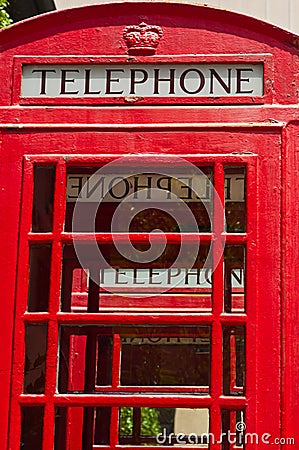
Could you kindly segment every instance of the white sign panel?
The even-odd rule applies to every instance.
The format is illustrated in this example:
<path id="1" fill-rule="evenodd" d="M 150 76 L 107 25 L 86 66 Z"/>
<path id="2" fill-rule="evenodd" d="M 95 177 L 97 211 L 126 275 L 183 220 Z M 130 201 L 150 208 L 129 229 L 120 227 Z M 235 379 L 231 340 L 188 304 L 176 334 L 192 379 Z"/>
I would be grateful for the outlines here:
<path id="1" fill-rule="evenodd" d="M 262 96 L 264 82 L 263 63 L 253 64 L 179 64 L 170 65 L 166 64 L 154 65 L 106 65 L 102 64 L 92 65 L 24 65 L 22 72 L 22 87 L 21 94 L 23 98 L 109 98 L 133 96 L 151 97 L 243 97 Z"/>
<path id="2" fill-rule="evenodd" d="M 119 287 L 133 288 L 152 287 L 159 286 L 165 288 L 185 287 L 192 288 L 201 288 L 212 289 L 212 273 L 211 269 L 205 269 L 193 268 L 189 269 L 183 268 L 167 268 L 169 269 L 153 268 L 146 269 L 138 268 L 134 269 L 126 268 L 109 268 L 100 270 L 100 286 L 107 289 L 118 286 Z M 244 288 L 244 273 L 243 269 L 233 269 L 231 277 L 232 288 Z"/>

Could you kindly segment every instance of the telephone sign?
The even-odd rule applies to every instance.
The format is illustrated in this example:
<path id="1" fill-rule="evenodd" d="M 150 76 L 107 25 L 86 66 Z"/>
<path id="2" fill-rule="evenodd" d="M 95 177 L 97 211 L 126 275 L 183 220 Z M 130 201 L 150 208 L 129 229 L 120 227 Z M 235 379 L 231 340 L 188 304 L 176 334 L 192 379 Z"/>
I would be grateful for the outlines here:
<path id="1" fill-rule="evenodd" d="M 240 96 L 263 96 L 263 64 L 250 65 L 246 64 L 229 64 L 159 65 L 140 65 L 136 66 L 120 65 L 94 65 L 84 66 L 79 64 L 71 66 L 48 65 L 34 66 L 29 65 L 23 66 L 22 77 L 22 97 L 50 97 L 94 97 L 98 98 L 107 97 L 135 95 L 151 97 L 156 96 L 205 96 L 216 97 L 220 95 L 229 97 Z"/>

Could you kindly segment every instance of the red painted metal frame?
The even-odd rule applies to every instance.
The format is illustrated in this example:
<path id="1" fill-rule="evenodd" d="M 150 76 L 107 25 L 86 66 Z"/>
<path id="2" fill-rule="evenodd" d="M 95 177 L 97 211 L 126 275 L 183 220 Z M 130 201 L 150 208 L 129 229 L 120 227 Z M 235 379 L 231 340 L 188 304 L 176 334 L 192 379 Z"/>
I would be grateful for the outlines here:
<path id="1" fill-rule="evenodd" d="M 23 184 L 23 194 L 29 203 L 22 215 L 20 238 L 20 247 L 22 251 L 22 262 L 18 278 L 24 282 L 18 285 L 15 329 L 24 331 L 24 323 L 48 323 L 48 342 L 45 395 L 22 395 L 23 382 L 20 376 L 24 369 L 24 333 L 20 331 L 15 339 L 15 344 L 18 349 L 14 361 L 15 368 L 12 384 L 13 388 L 12 403 L 12 410 L 20 411 L 19 405 L 44 405 L 44 449 L 53 448 L 54 406 L 77 406 L 81 405 L 92 406 L 152 406 L 171 405 L 190 407 L 210 407 L 210 430 L 219 442 L 221 431 L 221 412 L 223 408 L 248 409 L 249 423 L 253 430 L 255 417 L 251 411 L 254 400 L 253 382 L 255 375 L 254 365 L 247 363 L 247 390 L 253 394 L 247 398 L 227 398 L 222 395 L 222 324 L 234 326 L 255 323 L 254 302 L 249 301 L 247 314 L 223 314 L 223 260 L 221 256 L 224 242 L 242 243 L 246 242 L 250 247 L 250 240 L 254 238 L 254 234 L 230 235 L 224 232 L 224 219 L 222 207 L 216 203 L 213 233 L 203 235 L 213 242 L 215 259 L 220 256 L 220 262 L 214 270 L 213 307 L 212 314 L 191 314 L 187 309 L 185 313 L 160 314 L 156 312 L 149 313 L 105 314 L 71 314 L 59 312 L 61 252 L 64 234 L 63 227 L 65 210 L 66 174 L 67 165 L 72 166 L 82 163 L 82 157 L 66 156 L 25 156 Z M 169 397 L 158 390 L 154 396 L 153 391 L 143 394 L 127 391 L 125 397 L 119 391 L 117 395 L 112 394 L 119 384 L 120 350 L 115 345 L 112 388 L 108 396 L 104 396 L 105 388 L 100 396 L 90 395 L 56 395 L 58 335 L 58 325 L 64 323 L 81 324 L 85 323 L 100 324 L 108 323 L 115 324 L 121 323 L 144 323 L 149 324 L 180 323 L 202 323 L 212 325 L 212 341 L 211 394 L 199 399 L 193 391 L 187 398 L 182 394 L 188 390 L 179 388 Z M 28 271 L 28 246 L 29 242 L 52 243 L 52 258 L 50 304 L 48 313 L 23 313 L 26 309 L 28 283 L 25 275 Z M 54 224 L 52 233 L 39 233 L 37 240 L 31 231 L 33 174 L 33 164 L 44 165 L 56 165 L 57 169 L 55 187 Z M 256 199 L 252 187 L 255 183 L 255 156 L 236 156 L 228 155 L 208 156 L 194 155 L 190 158 L 193 162 L 215 164 L 214 186 L 220 198 L 224 199 L 224 175 L 223 164 L 246 165 L 248 189 L 251 193 L 248 197 L 248 213 L 247 222 L 250 230 L 257 229 L 254 222 Z M 20 420 L 19 411 L 16 415 L 10 435 L 10 448 L 17 448 L 19 444 L 19 432 L 16 425 Z M 102 166 L 102 158 L 98 156 L 84 156 L 84 164 Z M 248 273 L 249 300 L 255 290 L 254 277 Z M 247 342 L 250 349 L 255 348 L 255 333 L 248 333 Z M 112 423 L 113 435 L 117 435 L 118 425 L 118 417 L 115 412 Z M 93 237 L 88 234 L 82 235 L 85 242 Z M 202 235 L 191 235 L 189 241 L 195 240 Z M 108 234 L 98 233 L 98 241 Z M 219 449 L 219 444 L 211 444 L 211 449 Z M 179 236 L 170 234 L 169 237 L 177 241 Z M 254 259 L 249 250 L 248 259 Z M 134 232 L 131 236 L 133 243 L 135 239 Z M 137 242 L 141 237 L 137 234 Z"/>
<path id="2" fill-rule="evenodd" d="M 56 184 L 57 184 L 55 206 L 56 204 L 56 210 L 55 214 L 58 213 L 61 220 L 64 215 L 65 201 L 64 197 L 65 181 L 65 160 L 70 165 L 74 164 L 85 165 L 95 160 L 99 161 L 99 155 L 91 156 L 78 156 L 72 155 L 69 157 L 49 155 L 41 156 L 25 156 L 26 161 L 26 165 L 30 168 L 24 172 L 24 189 L 23 194 L 26 199 L 32 198 L 32 169 L 31 162 L 48 165 L 55 159 L 63 178 L 57 177 Z M 26 267 L 28 263 L 28 255 L 27 238 L 31 242 L 48 243 L 52 241 L 58 243 L 56 248 L 60 250 L 55 252 L 55 259 L 51 262 L 55 275 L 53 279 L 55 287 L 55 309 L 57 312 L 57 297 L 59 300 L 60 279 L 59 272 L 59 268 L 61 264 L 61 244 L 64 242 L 71 242 L 71 235 L 63 232 L 60 224 L 60 231 L 55 230 L 51 233 L 40 233 L 36 235 L 30 232 L 31 212 L 31 208 L 25 209 L 27 218 L 26 232 L 21 230 L 21 240 L 20 244 L 23 254 L 21 266 L 22 273 L 27 271 Z M 166 313 L 152 316 L 154 315 L 136 313 L 134 314 L 114 313 L 112 318 L 110 314 L 101 314 L 100 323 L 132 323 L 142 323 L 146 324 L 153 323 L 179 323 L 183 324 L 210 323 L 214 320 L 214 315 L 208 314 L 191 315 L 182 313 L 170 315 Z M 55 348 L 57 344 L 57 326 L 54 322 L 74 324 L 78 323 L 87 324 L 98 323 L 99 319 L 99 314 L 81 314 L 77 315 L 58 312 L 55 321 L 53 317 L 51 321 L 55 338 L 51 342 L 50 348 L 53 353 L 52 358 L 52 366 L 53 371 L 50 379 L 54 380 L 54 375 L 56 352 Z M 191 155 L 189 159 L 194 162 L 200 162 L 204 161 L 211 162 L 218 168 L 216 174 L 220 170 L 219 174 L 216 178 L 215 183 L 218 188 L 220 193 L 223 188 L 216 179 L 221 179 L 221 163 L 228 164 L 236 162 L 241 165 L 248 163 L 254 156 L 248 155 L 240 155 L 212 154 L 199 157 L 195 155 Z M 47 419 L 47 432 L 49 433 L 53 424 L 53 416 L 51 416 L 56 400 L 60 405 L 61 398 L 55 394 L 52 401 L 48 404 L 47 399 L 47 395 L 43 396 L 25 396 L 19 393 L 23 390 L 18 391 L 17 397 L 22 404 L 29 404 L 33 401 L 35 405 L 47 403 L 47 407 L 45 411 Z M 26 276 L 20 274 L 20 279 L 25 282 L 23 294 L 20 294 L 23 302 L 22 309 L 23 312 L 16 313 L 18 318 L 21 322 L 17 325 L 16 329 L 22 330 L 21 324 L 24 319 L 26 323 L 36 323 L 42 321 L 48 321 L 50 318 L 49 313 L 27 313 L 23 314 L 26 308 L 24 301 L 27 285 Z M 226 407 L 244 407 L 244 401 L 238 399 L 222 398 L 220 394 L 218 407 L 210 410 L 214 418 L 218 417 L 218 421 L 212 420 L 214 430 L 219 434 L 220 421 L 219 416 L 220 408 Z M 239 325 L 247 322 L 247 317 L 241 314 L 233 315 L 220 314 L 219 319 L 219 324 Z M 214 350 L 214 355 L 217 349 L 218 355 L 222 353 L 221 344 L 221 327 L 215 322 L 213 331 L 218 338 L 214 341 L 218 343 Z M 231 243 L 243 243 L 249 238 L 242 234 L 225 235 L 226 242 Z M 256 204 L 256 196 L 253 188 L 254 182 L 248 190 L 248 209 L 253 208 L 255 212 Z M 216 296 L 219 289 L 219 297 L 222 303 L 222 293 L 221 289 L 222 281 L 222 272 L 219 268 L 215 276 L 221 277 L 215 282 L 216 290 L 214 294 Z M 214 362 L 213 373 L 218 374 L 215 382 L 221 382 L 221 360 L 215 357 Z M 254 380 L 256 372 L 255 364 L 252 363 L 252 358 L 250 355 L 250 363 L 248 366 L 252 373 L 251 379 Z M 248 390 L 253 393 L 249 398 L 253 403 L 256 392 L 255 387 L 248 384 Z M 253 279 L 247 289 L 252 289 L 252 298 L 256 298 L 256 292 Z M 248 259 L 248 267 L 251 267 L 252 273 L 256 274 L 256 264 Z M 17 360 L 15 362 L 18 367 L 17 374 L 17 378 L 23 363 Z M 252 328 L 252 336 L 255 336 L 255 324 L 251 322 L 247 325 Z M 178 241 L 178 235 L 169 235 L 170 240 L 174 242 Z M 135 236 L 138 241 L 144 242 L 145 237 L 139 234 Z M 252 223 L 249 234 L 252 240 L 252 234 L 256 227 Z M 112 236 L 102 235 L 99 232 L 98 239 L 108 237 L 108 243 Z M 174 396 L 179 406 L 182 400 L 181 396 Z M 22 353 L 22 343 L 17 343 L 17 348 L 20 350 L 19 357 Z M 16 378 L 16 383 L 13 384 L 15 390 L 19 382 L 19 389 L 21 389 L 22 385 Z M 249 180 L 256 178 L 250 174 L 250 164 L 247 165 L 249 172 Z M 136 396 L 126 398 L 129 402 L 136 400 Z M 111 160 L 112 157 L 103 156 L 102 161 Z M 185 405 L 193 404 L 194 399 L 189 398 L 188 402 Z M 213 236 L 211 235 L 202 235 L 209 241 Z M 253 240 L 253 253 L 256 253 L 255 243 Z M 255 417 L 255 413 L 248 415 L 248 423 L 250 417 Z M 81 235 L 80 238 L 88 239 L 88 236 Z M 14 429 L 16 432 L 16 423 L 14 419 Z M 94 397 L 89 401 L 95 402 Z M 101 400 L 105 401 L 105 398 L 101 396 Z M 251 138 L 250 147 L 253 143 Z M 255 426 L 249 427 L 254 430 Z M 117 236 L 121 240 L 121 235 Z M 218 302 L 218 310 L 220 308 Z M 15 405 L 17 407 L 17 399 Z M 52 417 L 52 422 L 49 418 Z"/>
<path id="3" fill-rule="evenodd" d="M 210 8 L 178 4 L 157 4 L 153 14 L 152 4 L 124 4 L 102 5 L 48 15 L 20 24 L 0 33 L 3 52 L 0 111 L 2 163 L 0 167 L 1 184 L 0 199 L 5 218 L 1 231 L 1 264 L 5 269 L 0 334 L 1 356 L 0 382 L 2 387 L 0 423 L 0 448 L 19 450 L 20 405 L 45 405 L 43 450 L 53 450 L 54 405 L 112 405 L 111 447 L 128 448 L 117 444 L 118 405 L 210 407 L 211 429 L 219 436 L 221 429 L 221 409 L 245 409 L 248 432 L 268 433 L 275 437 L 294 437 L 299 443 L 299 412 L 298 319 L 298 232 L 299 220 L 298 201 L 299 193 L 296 175 L 299 169 L 298 148 L 299 125 L 298 116 L 298 37 L 250 18 Z M 223 194 L 223 164 L 237 163 L 248 167 L 247 186 L 249 227 L 246 233 L 225 235 L 226 243 L 247 244 L 246 314 L 223 314 L 221 307 L 224 280 L 220 264 L 215 272 L 214 312 L 165 312 L 157 314 L 139 311 L 95 314 L 59 313 L 60 279 L 63 243 L 72 243 L 72 234 L 63 232 L 66 163 L 85 166 L 87 161 L 111 162 L 117 156 L 138 152 L 151 154 L 153 150 L 161 155 L 171 153 L 186 157 L 192 162 L 207 161 L 216 167 L 215 186 Z M 197 98 L 195 103 L 168 104 L 151 99 L 148 103 L 99 107 L 91 102 L 81 106 L 71 105 L 68 98 L 58 108 L 45 102 L 21 104 L 19 84 L 22 62 L 89 62 L 89 55 L 97 55 L 95 61 L 127 61 L 124 48 L 115 44 L 125 25 L 138 21 L 141 14 L 151 23 L 160 23 L 168 30 L 155 57 L 138 58 L 138 63 L 153 61 L 178 63 L 200 59 L 209 62 L 248 60 L 264 61 L 266 72 L 264 105 L 243 105 L 235 100 L 214 99 L 206 106 Z M 59 395 L 56 391 L 57 349 L 59 340 L 58 325 L 77 324 L 179 324 L 184 325 L 213 324 L 212 387 L 210 395 L 196 397 L 186 393 L 128 395 L 119 397 L 119 393 L 95 395 Z M 222 326 L 246 325 L 246 353 L 247 379 L 245 397 L 222 396 Z M 24 325 L 34 323 L 48 323 L 47 371 L 45 393 L 41 395 L 22 394 L 24 357 Z M 55 225 L 51 233 L 30 233 L 33 186 L 32 163 L 47 164 L 54 159 L 57 165 L 55 196 Z M 51 285 L 49 313 L 26 313 L 28 274 L 29 243 L 52 243 Z M 206 242 L 214 241 L 214 254 L 221 253 L 221 239 L 216 241 L 214 232 L 200 235 Z M 137 242 L 147 242 L 148 235 L 138 234 L 129 237 Z M 109 243 L 111 235 L 98 233 L 97 239 Z M 167 235 L 168 242 L 178 243 L 178 235 Z M 99 30 L 112 39 L 102 39 L 99 46 Z M 263 449 L 267 446 L 260 443 L 247 448 Z M 8 421 L 11 429 L 9 445 L 7 439 Z M 115 367 L 117 372 L 119 354 L 115 354 Z M 118 376 L 115 372 L 113 382 L 115 388 Z M 83 234 L 77 238 L 84 240 L 89 239 Z M 221 223 L 217 234 L 222 237 Z M 217 443 L 211 449 L 220 449 Z"/>
<path id="4" fill-rule="evenodd" d="M 22 250 L 22 258 L 20 261 L 20 281 L 19 285 L 22 304 L 16 315 L 17 319 L 16 330 L 23 330 L 23 319 L 26 323 L 49 322 L 52 330 L 48 332 L 53 336 L 49 342 L 51 351 L 48 356 L 51 362 L 50 364 L 51 370 L 49 378 L 53 383 L 56 364 L 56 357 L 58 338 L 58 334 L 57 323 L 71 324 L 82 323 L 91 324 L 98 323 L 99 319 L 99 314 L 70 314 L 57 312 L 57 316 L 47 313 L 23 313 L 26 309 L 26 301 L 27 279 L 26 274 L 28 270 L 28 246 L 27 241 L 34 243 L 46 243 L 53 242 L 56 247 L 55 256 L 52 262 L 53 277 L 52 292 L 55 292 L 55 296 L 50 298 L 55 299 L 53 311 L 58 311 L 60 284 L 61 246 L 63 242 L 71 242 L 71 234 L 62 232 L 65 203 L 65 161 L 70 165 L 74 164 L 85 165 L 94 161 L 99 161 L 99 155 L 89 155 L 80 156 L 71 155 L 66 157 L 61 155 L 47 155 L 41 156 L 27 155 L 25 158 L 27 168 L 24 173 L 24 184 L 23 197 L 28 200 L 23 206 L 23 224 L 20 236 L 20 250 Z M 32 163 L 49 165 L 53 160 L 56 160 L 62 176 L 58 176 L 56 180 L 55 214 L 60 218 L 59 229 L 54 229 L 52 233 L 38 233 L 35 237 L 35 234 L 30 232 L 31 212 L 31 208 L 25 207 L 32 196 Z M 223 133 L 221 129 L 217 130 L 218 138 L 210 147 L 211 155 L 196 156 L 196 154 L 187 156 L 190 161 L 201 163 L 203 161 L 212 162 L 217 168 L 215 183 L 219 192 L 223 191 L 223 186 L 220 182 L 223 170 L 221 164 L 231 164 L 234 162 L 240 165 L 247 164 L 249 176 L 249 180 L 255 180 L 255 175 L 250 174 L 251 166 L 248 162 L 255 156 L 248 154 L 232 154 L 228 155 L 219 153 L 215 156 L 215 142 L 219 152 L 218 142 L 221 142 L 221 146 L 226 147 L 225 141 L 230 142 L 230 150 L 238 149 L 242 140 L 246 152 L 246 144 L 249 149 L 255 148 L 256 142 L 261 142 L 258 137 L 263 138 L 265 145 L 262 147 L 267 149 L 272 141 L 272 148 L 280 148 L 278 143 L 280 134 L 276 132 L 277 126 L 271 126 L 272 134 L 262 132 L 259 136 L 259 128 L 255 129 L 257 134 L 252 135 L 245 132 L 254 127 L 248 127 L 244 129 L 236 127 L 235 132 L 239 134 L 239 139 L 232 141 L 232 134 Z M 157 315 L 136 313 L 129 314 L 124 313 L 104 314 L 100 314 L 100 323 L 143 323 L 148 325 L 150 323 L 156 324 L 161 323 L 171 324 L 175 323 L 188 324 L 212 323 L 215 317 L 214 314 L 191 314 L 186 311 L 186 313 L 176 313 L 170 314 L 166 313 Z M 12 407 L 18 409 L 18 403 L 26 405 L 32 404 L 47 404 L 45 411 L 47 422 L 47 433 L 53 432 L 53 416 L 54 404 L 59 404 L 63 399 L 55 394 L 50 395 L 50 389 L 54 390 L 53 384 L 49 383 L 48 391 L 45 395 L 37 396 L 36 395 L 30 396 L 21 394 L 22 390 L 22 382 L 19 378 L 19 374 L 22 373 L 23 343 L 16 340 L 15 344 L 18 351 L 18 356 L 15 360 L 16 374 L 16 382 L 13 383 L 14 389 L 14 400 Z M 247 394 L 245 399 L 222 398 L 218 386 L 218 392 L 213 392 L 214 398 L 218 398 L 218 407 L 214 402 L 214 406 L 211 410 L 211 415 L 214 419 L 211 421 L 213 429 L 219 436 L 220 422 L 220 409 L 224 407 L 231 408 L 243 408 L 247 403 Z M 240 314 L 220 314 L 218 323 L 214 321 L 213 329 L 216 345 L 213 351 L 219 357 L 222 351 L 221 344 L 222 337 L 220 324 L 233 325 L 239 325 L 247 322 L 247 316 Z M 249 372 L 248 376 L 252 383 L 249 382 L 247 389 L 249 402 L 247 407 L 247 411 L 253 408 L 254 400 L 256 395 L 262 396 L 262 391 L 257 392 L 257 387 L 253 384 L 256 377 L 256 366 L 253 362 L 253 357 L 250 353 L 248 368 Z M 243 243 L 250 238 L 252 241 L 252 252 L 247 255 L 254 255 L 256 251 L 256 243 L 253 236 L 257 227 L 252 223 L 247 238 L 246 234 L 226 235 L 226 242 L 231 243 Z M 248 268 L 254 276 L 247 287 L 249 291 L 247 295 L 253 299 L 257 298 L 257 291 L 255 288 L 255 278 L 257 271 L 257 265 L 253 257 L 248 256 Z M 252 182 L 247 190 L 248 192 L 248 209 L 252 211 L 251 220 L 255 213 L 257 201 L 254 187 L 256 183 Z M 221 381 L 221 359 L 214 357 L 213 361 L 213 371 L 214 383 Z M 222 272 L 219 268 L 215 275 L 218 279 L 218 285 L 215 281 L 216 290 L 213 295 L 218 295 L 218 303 L 222 294 L 221 287 L 223 283 L 222 278 Z M 194 397 L 190 397 L 185 404 L 186 397 L 174 396 L 172 401 L 176 401 L 178 406 L 183 404 L 191 406 L 197 404 Z M 24 135 L 23 133 L 22 138 L 23 144 L 25 138 L 28 149 L 32 148 L 32 144 L 36 147 L 36 142 L 32 143 L 32 134 Z M 247 325 L 250 336 L 255 337 L 256 324 L 250 320 Z M 249 429 L 256 430 L 255 425 L 249 422 L 251 420 L 255 421 L 255 412 L 247 415 L 247 421 Z M 18 436 L 17 430 L 19 417 L 17 412 L 14 417 L 13 426 L 13 435 Z M 201 141 L 205 141 L 205 136 L 213 137 L 213 133 L 201 131 L 200 134 Z M 134 395 L 126 397 L 126 401 L 130 404 L 138 399 Z M 183 134 L 179 137 L 178 133 L 174 133 L 174 143 L 184 138 Z M 144 242 L 145 237 L 138 233 L 135 237 L 138 241 Z M 99 232 L 98 239 L 104 238 L 108 238 L 108 242 L 112 240 L 110 235 L 101 235 Z M 174 242 L 178 241 L 178 235 L 169 235 L 168 238 Z M 113 157 L 104 155 L 101 161 L 105 162 L 110 161 Z M 273 332 L 269 344 L 270 346 L 274 339 L 279 340 L 279 334 L 274 337 Z M 206 241 L 212 239 L 212 234 L 208 235 L 203 235 Z M 19 331 L 18 336 L 20 340 L 24 339 L 23 332 Z M 19 139 L 18 134 L 11 134 L 12 142 L 15 138 Z M 265 322 L 261 321 L 263 323 L 261 332 L 264 333 Z M 79 403 L 83 404 L 84 400 L 76 400 L 75 404 Z M 189 136 L 189 142 L 197 136 L 194 133 L 193 137 Z M 267 296 L 271 291 L 270 284 L 267 289 Z M 90 400 L 92 404 L 97 401 L 92 397 Z M 81 235 L 80 238 L 88 239 L 88 236 Z M 267 380 L 273 386 L 274 380 Z M 105 397 L 100 396 L 102 401 L 106 402 Z M 264 402 L 268 407 L 269 398 Z M 68 399 L 74 399 L 74 396 L 67 396 Z M 210 405 L 210 401 L 207 396 L 207 405 Z M 247 307 L 254 307 L 250 302 Z M 265 320 L 269 317 L 269 311 L 266 315 Z M 219 312 L 221 304 L 217 303 Z M 270 201 L 267 196 L 264 201 Z M 49 398 L 48 395 L 53 399 L 48 402 Z M 264 126 L 264 130 L 267 130 L 267 126 Z M 241 136 L 245 133 L 245 139 Z M 45 441 L 45 445 L 48 445 L 48 441 Z M 273 429 L 276 429 L 273 422 Z M 109 397 L 112 401 L 114 397 Z M 121 239 L 120 235 L 116 238 Z M 277 185 L 277 179 L 274 184 Z M 270 397 L 273 398 L 273 392 Z M 131 238 L 134 239 L 133 233 Z M 154 399 L 150 396 L 151 401 Z M 109 145 L 109 141 L 105 145 Z M 273 173 L 277 173 L 276 169 Z M 254 346 L 250 345 L 250 349 Z M 97 400 L 101 403 L 100 399 Z"/>

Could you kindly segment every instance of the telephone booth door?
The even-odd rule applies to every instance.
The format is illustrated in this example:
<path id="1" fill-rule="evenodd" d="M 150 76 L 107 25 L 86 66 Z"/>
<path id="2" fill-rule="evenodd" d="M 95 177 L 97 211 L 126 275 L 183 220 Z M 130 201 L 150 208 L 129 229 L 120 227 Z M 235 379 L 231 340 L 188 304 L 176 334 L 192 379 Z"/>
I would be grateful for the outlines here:
<path id="1" fill-rule="evenodd" d="M 19 283 L 17 302 L 15 362 L 18 369 L 14 374 L 12 407 L 16 412 L 11 438 L 11 448 L 91 449 L 120 446 L 192 446 L 217 449 L 245 448 L 244 434 L 246 427 L 256 428 L 256 404 L 259 394 L 256 390 L 259 348 L 257 338 L 260 326 L 265 326 L 256 309 L 258 287 L 257 186 L 259 155 L 251 151 L 242 155 L 209 147 L 204 155 L 197 152 L 197 144 L 209 138 L 204 132 L 189 137 L 194 153 L 189 156 L 162 154 L 160 144 L 151 139 L 150 144 L 156 154 L 110 156 L 100 155 L 27 155 L 24 161 L 23 176 L 24 210 L 21 217 Z M 278 136 L 274 133 L 264 138 L 279 150 Z M 177 148 L 179 137 L 168 133 L 167 138 Z M 268 176 L 279 176 L 277 161 Z M 250 143 L 261 136 L 252 134 Z M 265 299 L 264 310 L 272 306 Z M 269 219 L 267 233 L 274 224 Z M 16 420 L 20 430 L 15 434 Z M 267 296 L 273 295 L 267 286 Z"/>
<path id="2" fill-rule="evenodd" d="M 1 256 L 7 277 L 3 294 L 4 311 L 1 342 L 4 348 L 3 393 L 0 443 L 5 450 L 51 450 L 142 449 L 154 446 L 218 450 L 261 449 L 272 443 L 282 449 L 282 439 L 293 438 L 290 419 L 296 417 L 297 366 L 287 361 L 296 354 L 296 304 L 291 302 L 296 279 L 289 252 L 296 239 L 291 229 L 298 215 L 292 203 L 298 194 L 296 187 L 290 188 L 291 170 L 299 164 L 294 156 L 299 133 L 294 104 L 298 99 L 298 90 L 291 81 L 292 64 L 299 65 L 290 35 L 265 25 L 257 36 L 257 20 L 244 18 L 242 27 L 231 14 L 202 7 L 157 3 L 157 12 L 150 5 L 135 3 L 134 9 L 130 4 L 98 5 L 41 17 L 3 31 L 5 69 L 11 82 L 8 89 L 3 80 L 2 152 L 0 201 L 6 215 L 1 242 Z M 281 217 L 288 212 L 282 227 Z"/>

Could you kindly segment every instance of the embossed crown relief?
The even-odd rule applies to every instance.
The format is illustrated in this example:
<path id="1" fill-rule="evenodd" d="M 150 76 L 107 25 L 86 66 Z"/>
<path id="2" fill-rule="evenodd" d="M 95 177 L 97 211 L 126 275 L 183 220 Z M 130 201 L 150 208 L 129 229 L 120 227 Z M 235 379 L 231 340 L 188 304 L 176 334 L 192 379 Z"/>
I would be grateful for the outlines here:
<path id="1" fill-rule="evenodd" d="M 163 34 L 162 28 L 158 26 L 154 25 L 149 25 L 142 21 L 139 25 L 127 26 L 123 31 L 123 37 L 125 41 L 128 48 L 128 53 L 131 55 L 150 55 L 154 54 L 158 45 Z"/>

